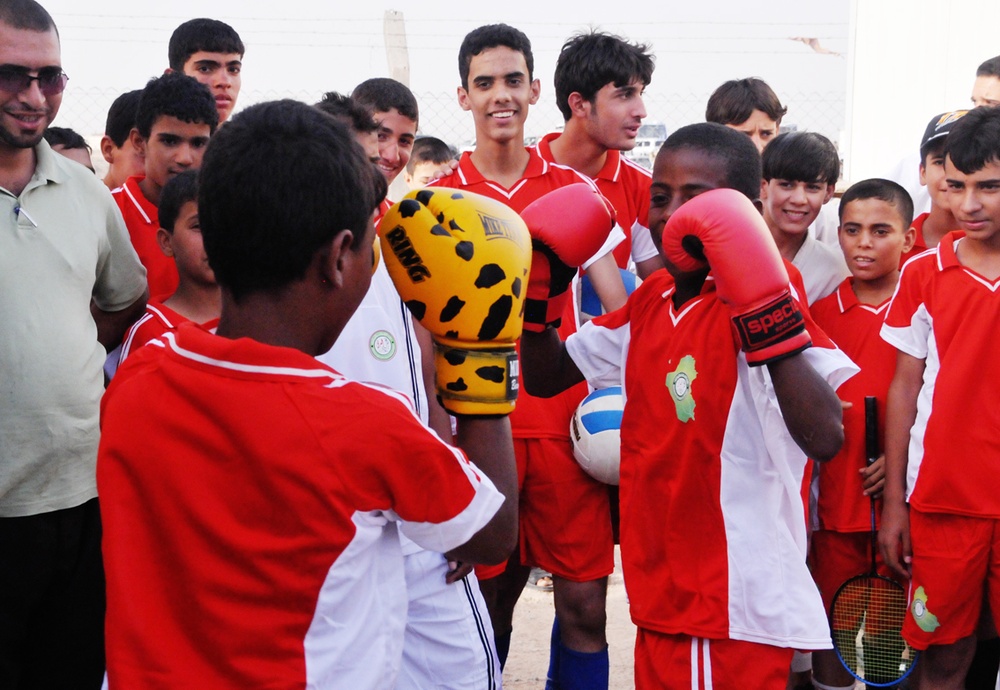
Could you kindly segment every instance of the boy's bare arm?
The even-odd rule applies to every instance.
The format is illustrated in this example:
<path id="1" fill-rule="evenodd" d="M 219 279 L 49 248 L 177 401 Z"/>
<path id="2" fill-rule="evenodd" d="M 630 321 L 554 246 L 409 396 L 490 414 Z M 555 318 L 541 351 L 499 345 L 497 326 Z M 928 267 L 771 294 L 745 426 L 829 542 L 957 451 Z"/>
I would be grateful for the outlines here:
<path id="1" fill-rule="evenodd" d="M 125 334 L 132 325 L 144 314 L 148 297 L 148 289 L 142 296 L 121 310 L 113 312 L 106 312 L 97 307 L 92 299 L 90 307 L 92 316 L 97 326 L 98 340 L 105 348 L 109 352 L 121 344 Z"/>
<path id="2" fill-rule="evenodd" d="M 628 296 L 618 266 L 615 262 L 613 254 L 609 252 L 589 266 L 586 270 L 586 274 L 590 279 L 594 289 L 605 311 L 609 313 L 624 305 Z"/>
<path id="3" fill-rule="evenodd" d="M 457 444 L 505 497 L 504 503 L 488 523 L 467 542 L 446 555 L 450 560 L 472 563 L 492 564 L 502 562 L 514 551 L 517 539 L 518 500 L 517 477 L 510 423 L 507 416 L 482 416 L 460 415 L 457 424 Z"/>
<path id="4" fill-rule="evenodd" d="M 886 474 L 879 537 L 880 550 L 886 563 L 896 572 L 906 577 L 910 577 L 910 564 L 912 553 L 910 542 L 908 507 L 905 496 L 910 431 L 915 421 L 917 408 L 917 399 L 922 386 L 925 360 L 898 351 L 895 373 L 888 392 L 886 414 L 885 449 Z"/>
<path id="5" fill-rule="evenodd" d="M 793 439 L 808 457 L 821 462 L 831 460 L 841 448 L 844 438 L 841 403 L 834 391 L 824 379 L 816 372 L 803 355 L 799 353 L 767 364 L 785 423 Z"/>
<path id="6" fill-rule="evenodd" d="M 522 380 L 525 390 L 532 395 L 544 398 L 552 397 L 586 379 L 568 353 L 564 343 L 555 328 L 547 328 L 541 332 L 526 331 L 522 334 L 520 354 Z"/>

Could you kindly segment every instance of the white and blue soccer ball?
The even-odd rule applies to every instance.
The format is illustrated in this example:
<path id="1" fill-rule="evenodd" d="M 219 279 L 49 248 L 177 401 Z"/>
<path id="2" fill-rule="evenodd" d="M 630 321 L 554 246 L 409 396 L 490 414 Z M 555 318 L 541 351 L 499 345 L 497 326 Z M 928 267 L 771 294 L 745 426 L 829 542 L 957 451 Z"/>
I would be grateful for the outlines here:
<path id="1" fill-rule="evenodd" d="M 621 387 L 616 386 L 593 391 L 581 402 L 571 420 L 570 433 L 575 458 L 584 470 L 593 478 L 605 484 L 619 485 L 620 451 L 620 432 L 624 402 Z"/>

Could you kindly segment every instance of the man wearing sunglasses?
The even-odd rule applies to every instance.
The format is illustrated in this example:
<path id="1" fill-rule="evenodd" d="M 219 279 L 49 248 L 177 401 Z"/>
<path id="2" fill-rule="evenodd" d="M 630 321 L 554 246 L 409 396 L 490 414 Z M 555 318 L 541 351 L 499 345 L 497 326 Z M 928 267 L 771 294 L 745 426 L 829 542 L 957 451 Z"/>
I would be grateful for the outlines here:
<path id="1" fill-rule="evenodd" d="M 127 325 L 143 312 L 147 284 L 117 208 L 105 186 L 89 171 L 53 152 L 41 136 L 58 111 L 67 79 L 61 67 L 58 32 L 49 14 L 33 0 L 0 0 L 0 322 L 0 526 L 0 688 L 100 688 L 103 672 L 104 585 L 100 547 L 101 534 L 95 479 L 99 402 L 103 389 L 102 367 L 106 346 L 118 344 Z"/>

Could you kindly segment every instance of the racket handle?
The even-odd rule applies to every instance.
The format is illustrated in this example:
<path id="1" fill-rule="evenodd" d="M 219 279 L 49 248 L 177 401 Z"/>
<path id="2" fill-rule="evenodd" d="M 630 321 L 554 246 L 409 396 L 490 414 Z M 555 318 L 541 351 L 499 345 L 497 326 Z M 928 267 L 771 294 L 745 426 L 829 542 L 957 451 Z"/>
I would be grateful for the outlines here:
<path id="1" fill-rule="evenodd" d="M 867 464 L 871 465 L 878 459 L 879 453 L 878 430 L 877 403 L 877 398 L 873 396 L 866 396 L 864 400 L 865 406 L 865 438 L 866 456 Z"/>

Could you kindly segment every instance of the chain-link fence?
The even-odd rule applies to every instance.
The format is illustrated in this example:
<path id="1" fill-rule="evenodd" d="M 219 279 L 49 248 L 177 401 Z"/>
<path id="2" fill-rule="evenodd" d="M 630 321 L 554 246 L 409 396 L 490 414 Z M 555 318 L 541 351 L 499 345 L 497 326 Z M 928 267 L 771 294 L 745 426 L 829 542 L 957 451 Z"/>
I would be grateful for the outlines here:
<path id="1" fill-rule="evenodd" d="M 838 144 L 845 121 L 845 95 L 842 91 L 783 94 L 784 103 L 790 108 L 783 124 L 787 127 L 820 132 Z M 420 133 L 438 137 L 459 149 L 470 147 L 474 141 L 473 116 L 459 108 L 455 92 L 417 92 L 421 112 Z M 94 88 L 77 90 L 70 88 L 66 92 L 56 125 L 74 128 L 92 141 L 103 133 L 107 110 L 120 92 L 116 90 Z M 645 123 L 662 123 L 668 132 L 690 123 L 704 121 L 704 108 L 711 92 L 646 95 L 645 102 L 648 115 Z M 531 110 L 524 133 L 529 140 L 561 127 L 564 123 L 552 97 L 543 97 Z M 240 107 L 285 97 L 314 103 L 322 96 L 322 92 L 243 91 L 238 99 Z M 649 158 L 644 153 L 637 151 L 640 160 Z"/>

